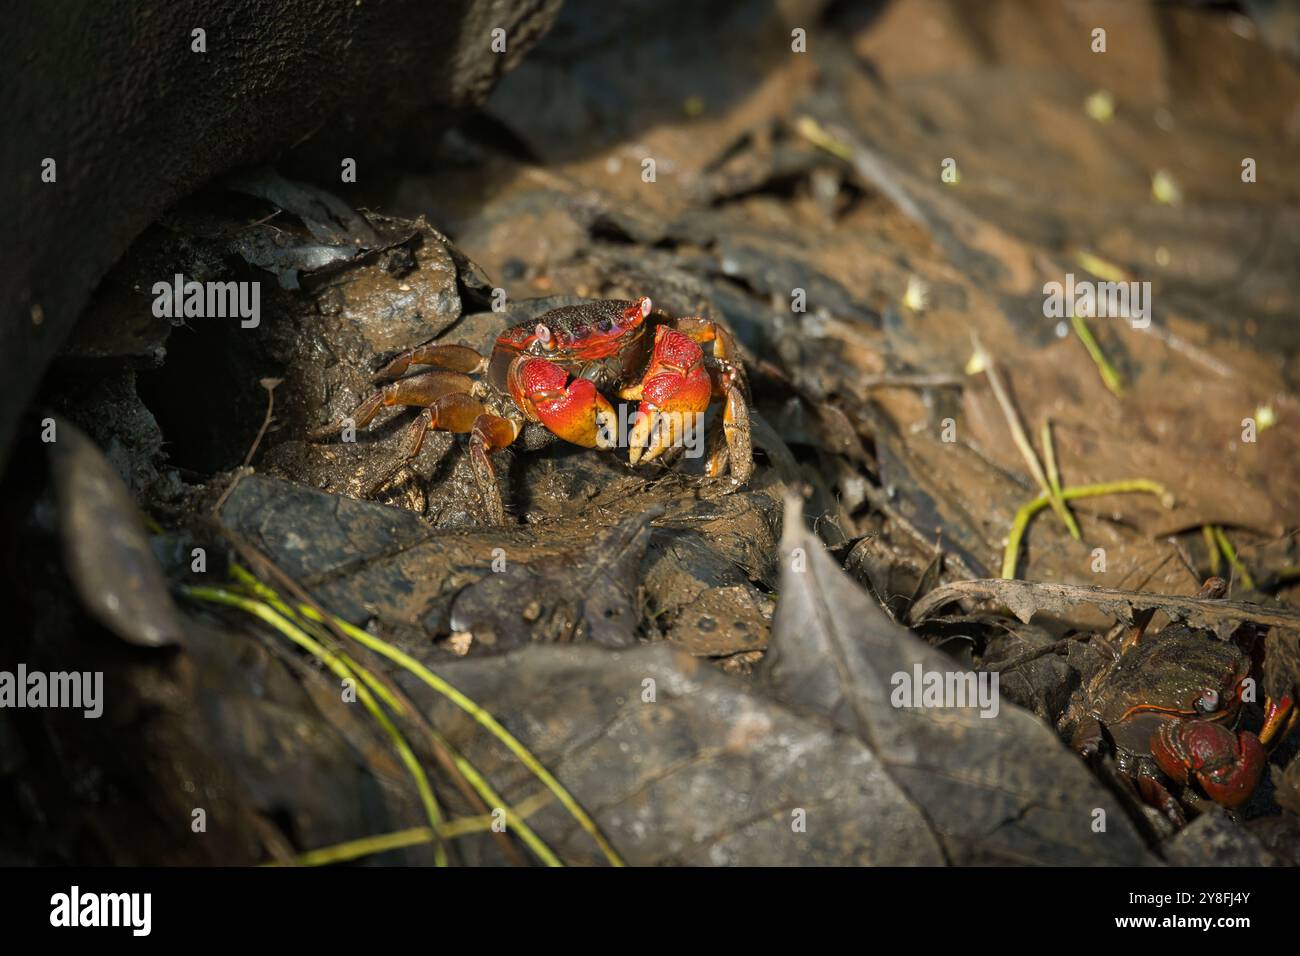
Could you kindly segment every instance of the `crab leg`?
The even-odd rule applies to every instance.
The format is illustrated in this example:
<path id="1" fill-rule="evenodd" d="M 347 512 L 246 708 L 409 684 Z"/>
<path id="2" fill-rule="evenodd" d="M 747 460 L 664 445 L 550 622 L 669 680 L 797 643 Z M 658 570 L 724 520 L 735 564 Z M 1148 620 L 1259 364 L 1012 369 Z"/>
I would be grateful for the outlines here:
<path id="1" fill-rule="evenodd" d="M 485 413 L 484 406 L 470 394 L 458 392 L 441 395 L 413 422 L 403 457 L 407 461 L 418 455 L 427 430 L 440 430 L 455 433 L 470 433 L 476 419 Z"/>
<path id="2" fill-rule="evenodd" d="M 1120 646 L 1121 653 L 1128 651 L 1142 641 L 1146 629 L 1156 613 L 1155 608 L 1141 610 L 1134 612 L 1132 629 L 1122 639 Z M 1218 600 L 1227 595 L 1227 582 L 1219 577 L 1210 577 L 1205 580 L 1199 590 L 1193 597 L 1199 600 Z"/>
<path id="3" fill-rule="evenodd" d="M 1156 609 L 1140 609 L 1134 612 L 1132 628 L 1125 634 L 1120 644 L 1120 654 L 1126 652 L 1134 647 L 1143 639 L 1146 629 L 1156 613 Z"/>
<path id="4" fill-rule="evenodd" d="M 517 437 L 522 423 L 492 414 L 471 392 L 474 384 L 467 374 L 435 370 L 408 377 L 386 385 L 360 405 L 352 417 L 358 427 L 366 427 L 382 407 L 400 405 L 423 407 L 422 413 L 412 424 L 398 468 L 418 455 L 427 432 L 431 429 L 470 435 L 471 458 L 485 507 L 492 522 L 499 524 L 504 522 L 504 510 L 497 481 L 488 456 L 491 452 L 507 446 Z M 375 485 L 382 485 L 394 472 L 390 472 Z"/>
<path id="5" fill-rule="evenodd" d="M 428 408 L 445 395 L 471 392 L 474 382 L 468 375 L 456 372 L 430 371 L 388 384 L 363 401 L 349 417 L 356 428 L 364 428 L 372 421 L 382 407 L 401 405 Z M 313 440 L 322 440 L 342 430 L 343 422 L 314 431 L 308 437 Z"/>
<path id="6" fill-rule="evenodd" d="M 733 384 L 727 389 L 723 417 L 723 427 L 726 446 L 712 456 L 706 468 L 706 474 L 713 476 L 719 475 L 724 465 L 730 460 L 731 475 L 739 482 L 747 481 L 753 470 L 752 447 L 748 408 L 737 387 Z"/>
<path id="7" fill-rule="evenodd" d="M 522 428 L 522 422 L 514 419 L 504 418 L 485 411 L 475 419 L 471 429 L 470 449 L 472 462 L 484 504 L 489 513 L 490 520 L 495 524 L 505 524 L 505 514 L 498 481 L 490 459 L 491 452 L 510 446 Z"/>
<path id="8" fill-rule="evenodd" d="M 505 515 L 498 482 L 489 457 L 491 453 L 512 444 L 522 427 L 522 423 L 490 413 L 479 400 L 467 393 L 455 392 L 441 396 L 425 409 L 412 425 L 400 463 L 408 462 L 418 455 L 427 432 L 431 429 L 470 435 L 471 462 L 490 521 L 496 524 L 504 523 Z M 392 471 L 376 485 L 380 486 L 392 477 Z"/>
<path id="9" fill-rule="evenodd" d="M 1137 789 L 1143 801 L 1160 811 L 1175 827 L 1180 828 L 1185 824 L 1186 818 L 1181 807 L 1166 787 L 1153 777 L 1143 776 L 1137 776 L 1136 781 Z"/>
<path id="10" fill-rule="evenodd" d="M 1300 711 L 1295 708 L 1290 695 L 1285 695 L 1276 703 L 1270 698 L 1265 698 L 1265 722 L 1258 735 L 1261 744 L 1270 750 L 1287 737 L 1296 725 Z"/>
<path id="11" fill-rule="evenodd" d="M 473 374 L 482 371 L 486 364 L 482 355 L 475 350 L 465 346 L 449 344 L 430 344 L 413 349 L 397 356 L 371 377 L 374 382 L 391 381 L 403 375 L 411 365 L 425 365 L 460 373 Z"/>
<path id="12" fill-rule="evenodd" d="M 713 321 L 697 316 L 689 316 L 676 319 L 674 324 L 678 330 L 699 344 L 714 342 L 714 357 L 729 364 L 736 351 L 734 340 L 727 330 Z"/>

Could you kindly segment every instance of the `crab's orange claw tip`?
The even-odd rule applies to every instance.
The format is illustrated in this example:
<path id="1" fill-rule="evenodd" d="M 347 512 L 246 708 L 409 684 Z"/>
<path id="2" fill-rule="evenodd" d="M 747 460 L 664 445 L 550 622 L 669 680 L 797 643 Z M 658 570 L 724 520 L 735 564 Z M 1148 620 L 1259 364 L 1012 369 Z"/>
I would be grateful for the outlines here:
<path id="1" fill-rule="evenodd" d="M 1259 733 L 1260 742 L 1266 747 L 1275 746 L 1289 731 L 1296 719 L 1294 703 L 1290 695 L 1286 694 L 1276 701 L 1266 697 L 1265 722 Z"/>
<path id="2" fill-rule="evenodd" d="M 693 436 L 703 429 L 703 411 L 684 407 L 663 409 L 649 405 L 643 401 L 638 412 L 629 436 L 629 460 L 634 466 L 640 461 L 650 461 L 656 459 L 669 448 L 679 444 L 690 444 Z"/>
<path id="3" fill-rule="evenodd" d="M 539 421 L 560 438 L 577 445 L 590 448 L 610 448 L 616 442 L 617 421 L 613 408 L 590 380 L 578 378 L 567 384 L 568 375 L 562 368 L 544 359 L 529 359 L 519 367 L 517 386 L 522 396 L 534 410 Z"/>
<path id="4" fill-rule="evenodd" d="M 654 425 L 654 413 L 647 408 L 643 403 L 637 414 L 628 438 L 630 464 L 635 466 L 642 459 L 646 445 L 649 441 Z"/>
<path id="5" fill-rule="evenodd" d="M 538 417 L 547 428 L 566 441 L 585 447 L 611 447 L 614 442 L 616 423 L 614 411 L 608 402 L 598 391 L 593 383 L 585 379 L 577 379 L 559 395 L 551 399 L 534 402 Z"/>

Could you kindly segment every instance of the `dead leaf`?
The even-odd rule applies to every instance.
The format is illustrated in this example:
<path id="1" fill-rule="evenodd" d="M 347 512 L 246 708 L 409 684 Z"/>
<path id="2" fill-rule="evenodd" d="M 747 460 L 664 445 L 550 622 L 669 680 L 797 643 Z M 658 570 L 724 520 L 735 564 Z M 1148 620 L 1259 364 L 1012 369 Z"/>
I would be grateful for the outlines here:
<path id="1" fill-rule="evenodd" d="M 1151 862 L 1146 849 L 1120 807 L 1042 722 L 1004 699 L 988 718 L 975 707 L 926 708 L 893 705 L 890 692 L 899 674 L 959 671 L 958 663 L 935 650 L 906 629 L 891 622 L 880 607 L 831 561 L 818 540 L 805 529 L 798 500 L 787 499 L 782 547 L 780 599 L 762 675 L 781 700 L 827 717 L 837 726 L 867 742 L 929 821 L 952 863 L 1139 864 Z M 1094 811 L 1105 810 L 1106 832 L 1093 832 Z"/>
<path id="2" fill-rule="evenodd" d="M 817 719 L 800 716 L 713 667 L 659 644 L 616 653 L 588 646 L 533 646 L 509 654 L 438 664 L 437 672 L 494 714 L 562 781 L 629 864 L 792 865 L 938 865 L 944 857 L 924 818 L 865 744 Z M 415 700 L 428 699 L 433 721 L 513 806 L 546 790 L 503 747 L 441 698 L 431 698 L 423 685 L 404 677 L 399 680 Z M 595 864 L 604 860 L 594 843 L 558 803 L 551 802 L 527 821 L 567 864 Z M 471 863 L 475 846 L 484 854 L 496 852 L 483 838 L 472 844 L 462 840 Z"/>
<path id="3" fill-rule="evenodd" d="M 182 631 L 164 576 L 150 547 L 143 523 L 127 488 L 99 449 L 72 422 L 60 417 L 55 422 L 56 440 L 50 443 L 52 470 L 59 504 L 60 528 L 66 566 L 85 606 L 106 627 L 130 643 L 154 647 L 181 643 Z"/>

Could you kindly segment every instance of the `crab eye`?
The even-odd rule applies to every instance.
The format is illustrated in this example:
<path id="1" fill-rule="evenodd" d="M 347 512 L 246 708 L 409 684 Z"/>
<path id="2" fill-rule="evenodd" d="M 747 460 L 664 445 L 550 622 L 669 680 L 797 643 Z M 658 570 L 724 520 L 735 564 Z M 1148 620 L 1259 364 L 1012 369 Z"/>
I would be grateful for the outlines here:
<path id="1" fill-rule="evenodd" d="M 1199 712 L 1208 714 L 1216 710 L 1219 705 L 1220 697 L 1217 691 L 1211 688 L 1207 688 L 1202 690 L 1194 704 L 1195 709 Z"/>
<path id="2" fill-rule="evenodd" d="M 554 344 L 552 334 L 549 328 L 544 324 L 539 323 L 535 328 L 535 336 L 537 341 L 546 349 L 554 349 Z"/>

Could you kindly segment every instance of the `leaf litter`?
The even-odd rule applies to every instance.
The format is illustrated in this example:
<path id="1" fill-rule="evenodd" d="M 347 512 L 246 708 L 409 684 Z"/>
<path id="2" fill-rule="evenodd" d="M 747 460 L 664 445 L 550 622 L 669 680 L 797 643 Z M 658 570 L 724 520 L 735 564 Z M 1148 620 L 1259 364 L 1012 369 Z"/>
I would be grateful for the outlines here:
<path id="1" fill-rule="evenodd" d="M 474 700 L 591 816 L 589 829 L 504 739 L 393 659 L 359 658 L 377 681 L 393 683 L 419 714 L 390 712 L 446 815 L 435 825 L 381 726 L 338 696 L 335 677 L 239 613 L 155 595 L 120 633 L 178 612 L 184 645 L 123 671 L 122 701 L 165 701 L 146 733 L 238 812 L 222 863 L 294 858 L 369 839 L 374 861 L 518 862 L 483 825 L 483 808 L 436 759 L 432 728 L 562 863 L 610 863 L 596 832 L 628 863 L 1132 863 L 1294 859 L 1297 807 L 1294 750 L 1279 750 L 1260 798 L 1245 814 L 1207 813 L 1163 843 L 1054 734 L 1056 717 L 1092 662 L 1088 640 L 1151 611 L 1226 635 L 1244 622 L 1268 626 L 1273 682 L 1295 679 L 1295 614 L 1278 602 L 1293 582 L 1296 456 L 1291 375 L 1267 357 L 1280 343 L 1235 336 L 1228 314 L 1269 330 L 1287 285 L 1278 261 L 1245 262 L 1257 221 L 1234 205 L 1198 203 L 1208 184 L 1179 167 L 1180 209 L 1148 202 L 1150 184 L 1093 132 L 1062 125 L 1083 96 L 1026 88 L 983 66 L 960 84 L 948 69 L 899 59 L 914 12 L 898 10 L 869 26 L 836 8 L 849 56 L 830 59 L 818 75 L 761 43 L 762 25 L 717 24 L 756 41 L 709 47 L 745 51 L 738 85 L 706 56 L 660 78 L 703 108 L 665 117 L 614 44 L 578 43 L 593 73 L 615 79 L 563 122 L 533 101 L 568 74 L 543 54 L 508 77 L 486 111 L 528 147 L 461 136 L 437 153 L 438 171 L 398 167 L 371 189 L 369 211 L 265 169 L 174 208 L 111 275 L 47 389 L 46 400 L 91 435 L 157 528 L 151 542 L 168 579 L 181 588 L 224 586 L 232 558 L 205 516 L 252 546 L 337 620 L 332 653 L 375 634 Z M 414 462 L 399 462 L 405 417 L 387 414 L 350 444 L 312 440 L 367 395 L 372 371 L 397 352 L 432 340 L 486 349 L 502 328 L 576 299 L 643 295 L 674 313 L 725 319 L 737 333 L 751 374 L 759 468 L 746 488 L 718 487 L 691 469 L 634 471 L 616 458 L 557 447 L 499 455 L 511 525 L 487 528 L 461 442 L 434 433 Z M 1088 262 L 1147 276 L 1154 248 L 1164 248 L 1163 311 L 1150 333 L 1094 322 L 1089 349 L 1042 321 L 1041 284 Z M 1140 497 L 1070 502 L 1078 532 L 1048 519 L 1028 525 L 1018 581 L 991 580 L 1018 511 L 1038 492 L 1006 430 L 1010 402 L 1032 434 L 1049 427 L 1047 496 L 1140 474 L 1170 489 L 1179 503 L 1172 516 Z M 272 275 L 260 333 L 143 320 L 151 278 L 176 272 L 219 279 Z M 1001 676 L 998 713 L 892 705 L 893 676 L 917 670 Z M 1210 563 L 1228 554 L 1272 590 L 1206 603 L 1189 599 Z M 102 583 L 68 568 L 92 614 L 96 595 L 133 593 L 138 538 L 128 561 L 101 567 Z M 952 189 L 915 167 L 956 136 L 974 144 Z M 961 373 L 973 332 L 997 358 L 1006 396 Z M 1119 107 L 1107 124 L 1161 151 L 1135 119 L 1142 86 L 1114 91 Z M 1280 408 L 1266 443 L 1240 444 L 1241 418 L 1260 408 Z M 996 103 L 1013 117 L 1030 101 L 1042 122 L 979 133 Z M 32 633 L 70 634 L 78 611 L 39 612 Z M 1262 128 L 1233 114 L 1234 135 L 1256 153 L 1268 152 Z M 183 845 L 143 844 L 132 860 L 187 860 Z M 137 521 L 121 494 L 103 507 L 108 528 Z M 636 174 L 645 153 L 669 158 L 652 190 Z M 123 805 L 93 789 L 62 801 L 103 800 L 102 822 Z M 1191 133 L 1179 146 L 1213 157 L 1223 147 Z M 143 786 L 172 772 L 139 756 Z M 279 377 L 271 422 L 259 381 Z M 80 466 L 54 461 L 55 479 L 70 487 Z M 966 63 L 966 36 L 949 36 L 951 62 Z M 1099 372 L 1098 353 L 1124 385 L 1118 395 Z M 1296 223 L 1278 218 L 1276 241 L 1293 241 Z M 1201 24 L 1182 24 L 1193 45 L 1207 41 Z M 77 502 L 65 492 L 56 510 L 76 518 Z M 192 547 L 208 549 L 208 568 L 195 571 Z M 89 780 L 103 767 L 82 759 L 76 773 Z M 105 835 L 104 859 L 128 853 Z M 66 372 L 92 369 L 90 389 Z M 1045 156 L 1032 171 L 1014 156 Z"/>

